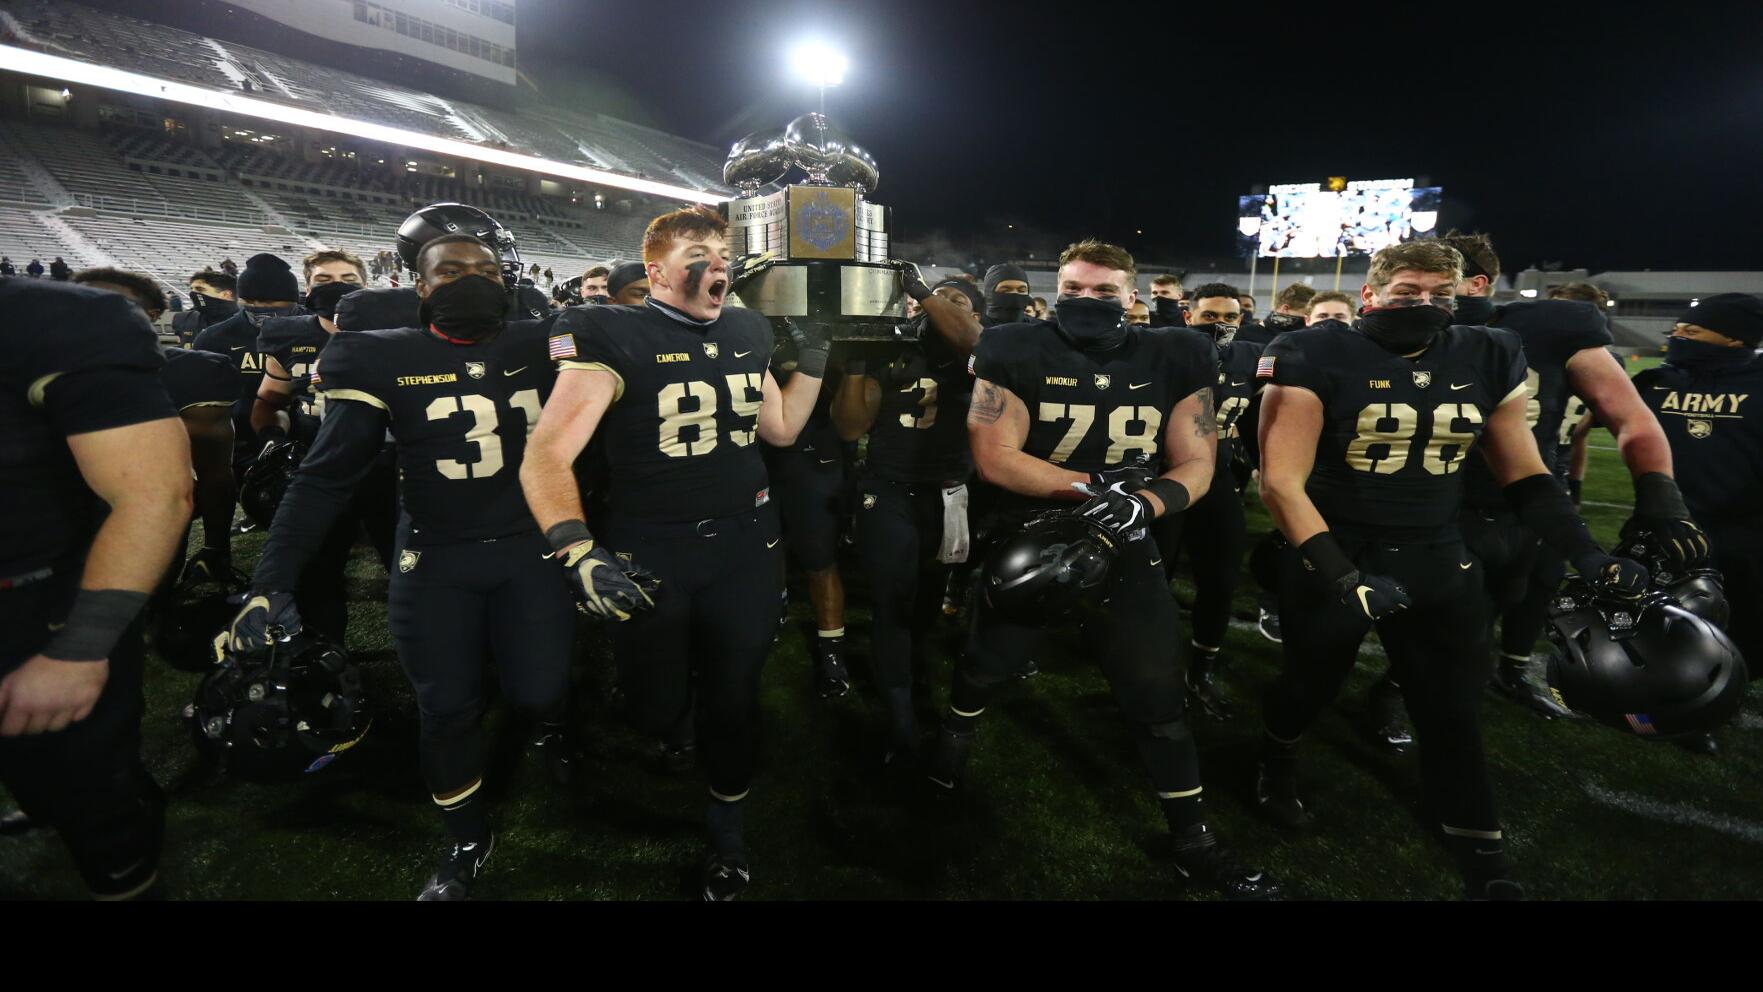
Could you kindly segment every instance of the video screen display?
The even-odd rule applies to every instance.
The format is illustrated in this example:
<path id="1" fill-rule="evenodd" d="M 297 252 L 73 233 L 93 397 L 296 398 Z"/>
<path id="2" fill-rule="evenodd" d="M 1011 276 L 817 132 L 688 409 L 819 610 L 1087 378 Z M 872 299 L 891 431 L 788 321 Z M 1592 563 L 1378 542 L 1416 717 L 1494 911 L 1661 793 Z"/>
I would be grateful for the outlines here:
<path id="1" fill-rule="evenodd" d="M 1263 257 L 1309 258 L 1367 254 L 1409 238 L 1436 236 L 1441 188 L 1414 186 L 1411 179 L 1354 181 L 1337 190 L 1318 184 L 1287 184 L 1270 186 L 1267 194 L 1239 198 L 1238 241 L 1243 252 L 1256 251 Z"/>

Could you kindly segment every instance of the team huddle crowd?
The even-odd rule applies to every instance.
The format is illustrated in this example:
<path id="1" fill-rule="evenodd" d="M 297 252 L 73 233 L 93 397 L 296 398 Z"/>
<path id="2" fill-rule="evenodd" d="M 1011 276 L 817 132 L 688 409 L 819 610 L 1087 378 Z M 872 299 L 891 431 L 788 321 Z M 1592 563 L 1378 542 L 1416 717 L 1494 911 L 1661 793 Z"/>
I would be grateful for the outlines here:
<path id="1" fill-rule="evenodd" d="M 252 257 L 238 274 L 199 273 L 173 326 L 186 347 L 161 347 L 152 329 L 166 298 L 145 274 L 92 268 L 63 283 L 0 277 L 0 527 L 0 779 L 20 807 L 7 820 L 56 828 L 96 898 L 157 897 L 165 800 L 140 756 L 147 639 L 166 661 L 206 672 L 186 715 L 199 748 L 238 775 L 316 774 L 369 733 L 372 708 L 349 657 L 344 569 L 363 538 L 387 570 L 389 628 L 418 704 L 420 769 L 446 838 L 420 900 L 468 899 L 500 839 L 485 790 L 487 681 L 535 727 L 528 744 L 564 786 L 581 771 L 569 676 L 585 638 L 608 643 L 624 713 L 669 765 L 705 777 L 703 898 L 733 900 L 754 884 L 744 823 L 756 763 L 761 677 L 781 624 L 787 560 L 804 574 L 812 605 L 815 691 L 829 700 L 853 691 L 848 658 L 864 657 L 888 728 L 876 767 L 934 797 L 961 792 L 985 712 L 1002 686 L 1034 674 L 1050 628 L 1074 626 L 1111 690 L 1168 825 L 1177 873 L 1228 898 L 1278 899 L 1281 882 L 1221 841 L 1207 815 L 1193 719 L 1261 721 L 1254 799 L 1274 823 L 1303 826 L 1302 737 L 1336 696 L 1373 629 L 1389 659 L 1365 730 L 1385 747 L 1418 747 L 1425 818 L 1474 899 L 1520 898 L 1483 752 L 1478 708 L 1489 687 L 1545 718 L 1581 712 L 1630 733 L 1709 750 L 1747 688 L 1743 658 L 1763 656 L 1763 419 L 1749 416 L 1763 385 L 1763 299 L 1737 294 L 1704 298 L 1677 320 L 1663 365 L 1633 380 L 1613 353 L 1603 295 L 1587 284 L 1496 307 L 1500 260 L 1487 236 L 1454 234 L 1379 249 L 1358 294 L 1288 287 L 1259 322 L 1236 286 L 1141 277 L 1128 251 L 1089 239 L 1064 250 L 1051 306 L 1014 264 L 928 284 L 913 264 L 897 265 L 911 318 L 899 344 L 833 341 L 825 323 L 763 316 L 738 295 L 770 257 L 730 259 L 725 220 L 701 207 L 655 217 L 638 260 L 596 266 L 558 287 L 559 309 L 527 285 L 512 234 L 475 207 L 440 203 L 414 213 L 398 232 L 398 260 L 413 286 L 372 289 L 362 260 L 344 252 Z M 1260 632 L 1283 646 L 1284 668 L 1253 715 L 1215 679 L 1244 560 L 1261 586 Z M 1634 481 L 1633 512 L 1615 549 L 1599 547 L 1577 512 L 1585 444 L 1593 426 L 1608 430 Z M 928 632 L 944 613 L 968 626 L 940 721 L 919 727 Z M 874 614 L 870 644 L 848 651 L 839 546 L 852 541 Z M 231 545 L 238 510 L 267 533 L 252 574 L 235 573 Z M 1558 644 L 1546 687 L 1528 680 L 1526 663 L 1546 630 Z M 1185 556 L 1196 594 L 1186 624 L 1170 585 Z M 1243 501 L 1259 496 L 1278 529 L 1250 536 Z"/>

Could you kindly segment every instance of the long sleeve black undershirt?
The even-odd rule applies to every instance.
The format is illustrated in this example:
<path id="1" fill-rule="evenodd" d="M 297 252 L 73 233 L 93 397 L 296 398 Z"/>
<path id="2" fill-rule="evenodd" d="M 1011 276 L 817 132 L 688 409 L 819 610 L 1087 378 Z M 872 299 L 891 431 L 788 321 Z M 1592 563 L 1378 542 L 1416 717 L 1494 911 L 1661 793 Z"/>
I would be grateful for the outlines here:
<path id="1" fill-rule="evenodd" d="M 370 470 L 384 444 L 388 420 L 387 412 L 368 403 L 344 399 L 330 399 L 315 441 L 291 482 L 275 515 L 252 585 L 258 592 L 290 591 L 336 521 L 349 505 L 355 487 Z"/>

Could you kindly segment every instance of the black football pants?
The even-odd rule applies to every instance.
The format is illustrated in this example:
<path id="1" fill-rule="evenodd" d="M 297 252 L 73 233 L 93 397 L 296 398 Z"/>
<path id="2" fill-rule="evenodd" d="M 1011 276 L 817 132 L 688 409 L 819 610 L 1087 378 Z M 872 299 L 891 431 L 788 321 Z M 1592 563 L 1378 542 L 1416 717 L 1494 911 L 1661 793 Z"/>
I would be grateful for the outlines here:
<path id="1" fill-rule="evenodd" d="M 778 561 L 780 538 L 776 510 L 769 504 L 750 513 L 690 523 L 655 524 L 613 516 L 606 520 L 601 537 L 606 547 L 661 580 L 653 609 L 611 626 L 614 653 L 634 723 L 644 732 L 661 738 L 690 715 L 695 724 L 698 749 L 713 792 L 727 800 L 744 795 L 750 786 L 756 757 L 761 674 L 776 631 L 781 577 Z"/>
<path id="2" fill-rule="evenodd" d="M 1247 547 L 1246 523 L 1240 497 L 1232 485 L 1226 462 L 1213 477 L 1213 485 L 1206 494 L 1183 513 L 1163 516 L 1152 526 L 1166 575 L 1173 575 L 1179 551 L 1186 550 L 1196 591 L 1192 612 L 1193 643 L 1210 648 L 1221 648 L 1230 619 L 1232 600 Z"/>
<path id="3" fill-rule="evenodd" d="M 294 593 L 303 620 L 327 638 L 342 646 L 345 642 L 347 623 L 347 561 L 359 535 L 364 529 L 388 574 L 392 574 L 398 511 L 394 449 L 385 450 L 354 490 L 347 510 L 337 520 L 302 573 Z"/>
<path id="4" fill-rule="evenodd" d="M 1471 831 L 1499 831 L 1481 738 L 1478 707 L 1491 669 L 1488 647 L 1487 609 L 1480 566 L 1461 541 L 1397 545 L 1370 542 L 1336 532 L 1337 539 L 1363 572 L 1391 577 L 1404 585 L 1414 605 L 1377 625 L 1379 636 L 1400 684 L 1416 731 L 1427 815 L 1448 827 Z M 1336 697 L 1372 624 L 1358 609 L 1344 605 L 1298 554 L 1285 555 L 1279 611 L 1283 628 L 1283 671 L 1266 696 L 1266 730 L 1277 740 L 1294 743 Z"/>
<path id="5" fill-rule="evenodd" d="M 1763 680 L 1763 525 L 1750 521 L 1715 520 L 1699 521 L 1709 538 L 1715 567 L 1722 573 L 1724 590 L 1730 608 L 1729 635 L 1746 661 L 1752 680 Z"/>
<path id="6" fill-rule="evenodd" d="M 150 882 L 156 873 L 163 840 L 164 798 L 142 761 L 140 728 L 144 707 L 142 621 L 138 619 L 124 634 L 110 655 L 108 679 L 90 715 L 59 732 L 0 739 L 0 779 L 30 819 L 55 829 L 68 848 L 90 892 L 99 897 L 131 894 Z M 83 564 L 78 560 L 64 563 L 52 577 L 0 592 L 0 677 L 10 673 L 38 652 L 51 638 L 48 621 L 66 616 Z"/>
<path id="7" fill-rule="evenodd" d="M 767 448 L 766 453 L 771 495 L 781 518 L 782 530 L 791 560 L 804 571 L 821 572 L 834 567 L 840 527 L 844 479 L 843 457 L 839 447 L 803 450 Z"/>
<path id="8" fill-rule="evenodd" d="M 421 547 L 407 535 L 390 580 L 388 618 L 401 664 L 414 689 L 420 716 L 420 753 L 423 776 L 432 795 L 447 795 L 482 778 L 484 763 L 480 720 L 485 709 L 484 672 L 486 661 L 495 660 L 503 693 L 512 705 L 541 719 L 556 720 L 565 708 L 576 615 L 573 597 L 558 565 L 542 558 L 550 549 L 536 529 L 529 535 Z"/>
<path id="9" fill-rule="evenodd" d="M 1083 641 L 1109 681 L 1115 699 L 1127 721 L 1155 788 L 1163 795 L 1187 793 L 1199 787 L 1195 745 L 1185 722 L 1185 642 L 1181 636 L 1179 612 L 1160 564 L 1154 539 L 1148 537 L 1124 543 L 1110 575 L 1104 601 L 1079 621 Z M 1011 678 L 1023 659 L 1036 652 L 1045 634 L 1044 629 L 1014 623 L 995 615 L 977 596 L 965 652 L 956 665 L 950 705 L 956 718 L 974 718 L 984 710 L 998 686 Z"/>
<path id="10" fill-rule="evenodd" d="M 911 688 L 915 639 L 925 637 L 940 614 L 947 567 L 935 559 L 943 538 L 942 486 L 938 483 L 901 483 L 871 478 L 862 482 L 856 519 L 857 543 L 873 606 L 873 637 L 872 656 L 876 683 L 882 690 Z"/>

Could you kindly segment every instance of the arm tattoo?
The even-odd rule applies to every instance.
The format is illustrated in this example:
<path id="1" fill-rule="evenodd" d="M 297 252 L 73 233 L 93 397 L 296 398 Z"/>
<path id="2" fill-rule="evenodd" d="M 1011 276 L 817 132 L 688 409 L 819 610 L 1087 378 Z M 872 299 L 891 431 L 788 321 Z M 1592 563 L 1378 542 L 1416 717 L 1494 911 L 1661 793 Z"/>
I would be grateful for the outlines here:
<path id="1" fill-rule="evenodd" d="M 1005 401 L 1002 393 L 993 383 L 981 381 L 972 398 L 969 413 L 970 422 L 982 424 L 994 424 L 1001 418 L 1005 408 Z"/>
<path id="2" fill-rule="evenodd" d="M 1202 438 L 1216 435 L 1218 430 L 1215 409 L 1215 403 L 1212 387 L 1206 387 L 1198 391 L 1200 398 L 1200 411 L 1194 416 L 1195 428 L 1194 436 Z"/>

